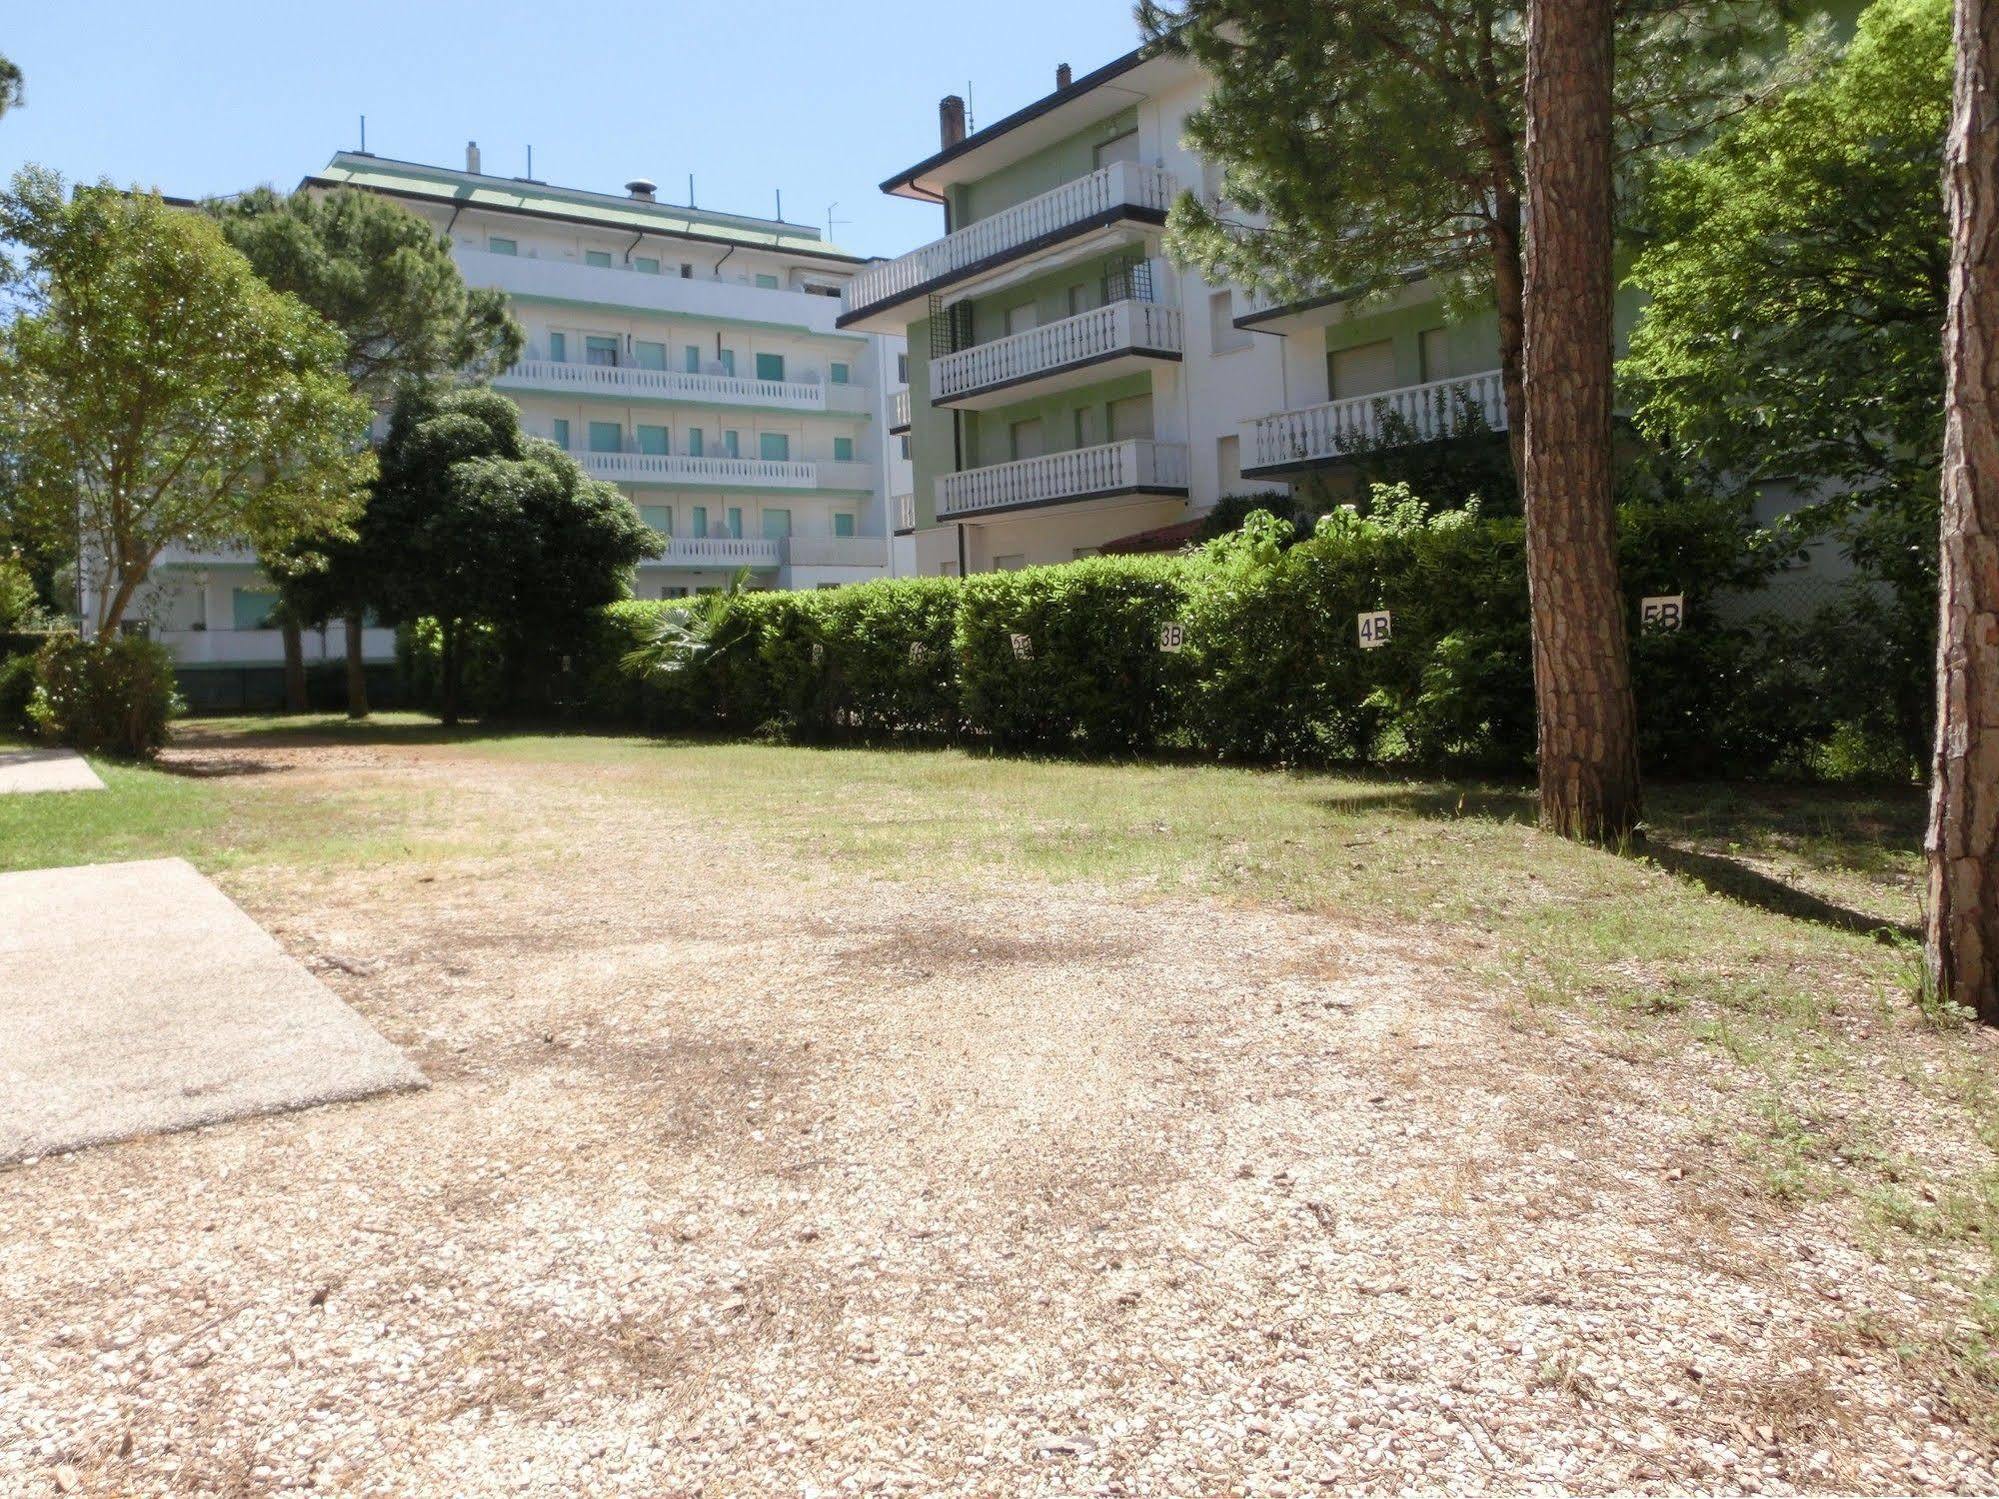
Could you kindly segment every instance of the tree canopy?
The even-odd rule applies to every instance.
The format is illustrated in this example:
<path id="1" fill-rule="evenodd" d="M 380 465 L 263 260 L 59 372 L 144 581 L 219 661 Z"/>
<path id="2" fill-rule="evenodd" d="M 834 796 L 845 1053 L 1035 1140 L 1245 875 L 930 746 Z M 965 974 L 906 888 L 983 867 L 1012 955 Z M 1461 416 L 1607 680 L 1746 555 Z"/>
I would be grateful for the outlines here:
<path id="1" fill-rule="evenodd" d="M 1163 47 L 1192 54 L 1213 78 L 1213 89 L 1186 121 L 1189 144 L 1225 169 L 1218 192 L 1184 193 L 1172 212 L 1170 252 L 1217 280 L 1249 285 L 1285 301 L 1334 289 L 1364 301 L 1428 274 L 1457 314 L 1496 307 L 1510 427 L 1519 435 L 1526 9 L 1482 0 L 1140 0 L 1140 20 Z M 1615 119 L 1625 201 L 1643 153 L 1692 138 L 1810 63 L 1813 46 L 1784 50 L 1780 7 L 1763 0 L 1624 0 L 1617 8 Z"/>
<path id="2" fill-rule="evenodd" d="M 20 106 L 24 101 L 24 80 L 20 67 L 4 56 L 0 56 L 0 116 L 4 116 L 9 109 Z"/>
<path id="3" fill-rule="evenodd" d="M 500 291 L 467 289 L 451 256 L 449 243 L 420 218 L 380 195 L 343 187 L 317 197 L 305 191 L 286 196 L 263 187 L 210 205 L 230 243 L 243 253 L 267 283 L 298 298 L 345 334 L 347 371 L 355 386 L 378 405 L 386 402 L 401 382 L 461 374 L 476 381 L 502 370 L 519 358 L 524 336 Z"/>
<path id="4" fill-rule="evenodd" d="M 304 535 L 337 532 L 353 517 L 373 464 L 364 446 L 370 410 L 345 379 L 342 336 L 300 302 L 270 289 L 206 218 L 167 206 L 158 196 L 97 185 L 68 196 L 55 174 L 29 167 L 0 196 L 0 235 L 25 257 L 15 288 L 17 313 L 0 331 L 0 435 L 13 467 L 10 530 L 30 538 L 78 535 L 82 562 L 103 572 L 97 628 L 113 630 L 164 547 L 280 549 Z"/>
<path id="5" fill-rule="evenodd" d="M 1872 507 L 1854 539 L 1858 558 L 1892 574 L 1934 576 L 1937 474 L 1942 434 L 1940 330 L 1944 321 L 1950 250 L 1940 180 L 1953 81 L 1950 0 L 1879 0 L 1864 13 L 1849 51 L 1820 79 L 1750 113 L 1695 156 L 1663 164 L 1653 187 L 1653 231 L 1630 275 L 1649 300 L 1622 371 L 1629 406 L 1645 431 L 1718 479 L 1747 487 L 1776 479 L 1840 490 L 1828 514 Z"/>
<path id="6" fill-rule="evenodd" d="M 466 628 L 481 624 L 496 632 L 505 671 L 516 673 L 531 654 L 559 651 L 597 608 L 626 595 L 631 567 L 660 550 L 656 538 L 615 486 L 590 479 L 570 457 L 547 441 L 523 435 L 516 406 L 501 395 L 479 388 L 444 389 L 411 385 L 399 394 L 381 450 L 381 472 L 360 529 L 357 561 L 371 579 L 375 606 L 391 621 L 436 620 L 443 634 L 446 721 L 456 717 L 459 660 Z"/>

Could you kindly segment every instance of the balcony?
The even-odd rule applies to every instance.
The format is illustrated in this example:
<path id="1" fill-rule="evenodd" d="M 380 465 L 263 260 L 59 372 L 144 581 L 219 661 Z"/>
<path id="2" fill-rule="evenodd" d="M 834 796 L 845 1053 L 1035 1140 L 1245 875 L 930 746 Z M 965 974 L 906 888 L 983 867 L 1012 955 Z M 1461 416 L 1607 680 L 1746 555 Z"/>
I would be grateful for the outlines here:
<path id="1" fill-rule="evenodd" d="M 813 489 L 819 485 L 817 467 L 814 463 L 720 457 L 632 453 L 572 452 L 573 456 L 591 476 L 616 483 L 660 486 L 733 487 L 767 489 Z"/>
<path id="2" fill-rule="evenodd" d="M 711 373 L 688 373 L 613 365 L 527 360 L 511 367 L 494 382 L 503 387 L 528 388 L 587 397 L 743 406 L 812 413 L 859 408 L 863 394 L 861 386 L 835 386 L 807 381 L 770 381 Z"/>
<path id="3" fill-rule="evenodd" d="M 892 512 L 895 518 L 895 530 L 898 535 L 913 532 L 916 526 L 915 495 L 911 493 L 892 497 Z"/>
<path id="4" fill-rule="evenodd" d="M 892 392 L 889 398 L 889 429 L 892 436 L 909 431 L 912 425 L 911 414 L 911 397 L 908 387 L 902 387 Z"/>
<path id="5" fill-rule="evenodd" d="M 1451 435 L 1456 417 L 1468 406 L 1476 409 L 1494 431 L 1504 431 L 1507 423 L 1500 373 L 1495 371 L 1394 389 L 1276 414 L 1242 424 L 1240 440 L 1244 476 L 1272 474 L 1341 458 L 1359 447 L 1427 442 Z"/>
<path id="6" fill-rule="evenodd" d="M 1159 360 L 1179 361 L 1182 348 L 1182 323 L 1179 309 L 1150 301 L 1124 300 L 931 361 L 932 405 L 977 409 L 1021 398 L 1030 384 L 1038 395 L 1093 381 L 1115 378 Z"/>
<path id="7" fill-rule="evenodd" d="M 1099 239 L 1117 240 L 1128 236 L 1120 226 L 1163 224 L 1177 187 L 1171 175 L 1159 168 L 1121 160 L 1005 209 L 901 257 L 862 268 L 843 289 L 840 327 L 867 323 L 870 331 L 900 331 L 897 319 L 883 316 L 900 308 L 912 308 L 931 293 L 953 288 L 961 290 L 1022 258 L 1062 246 L 1078 255 L 1096 252 Z"/>
<path id="8" fill-rule="evenodd" d="M 662 556 L 642 562 L 643 567 L 691 568 L 732 571 L 746 567 L 758 570 L 776 569 L 780 564 L 782 543 L 775 539 L 722 537 L 664 537 L 666 549 Z"/>
<path id="9" fill-rule="evenodd" d="M 1189 479 L 1186 447 L 1147 439 L 1121 441 L 974 469 L 941 477 L 937 482 L 937 513 L 941 519 L 1132 494 L 1185 495 Z"/>
<path id="10" fill-rule="evenodd" d="M 887 538 L 880 536 L 808 536 L 792 535 L 782 542 L 784 561 L 790 567 L 855 567 L 885 569 L 887 564 Z"/>
<path id="11" fill-rule="evenodd" d="M 467 285 L 498 290 L 527 301 L 594 304 L 640 312 L 727 322 L 785 326 L 806 333 L 837 336 L 834 324 L 842 304 L 831 297 L 786 289 L 760 288 L 737 282 L 644 273 L 622 267 L 596 267 L 527 255 L 514 256 L 461 248 L 453 252 Z"/>
<path id="12" fill-rule="evenodd" d="M 164 629 L 153 632 L 153 638 L 169 650 L 177 666 L 223 665 L 261 666 L 280 665 L 284 662 L 283 633 L 276 628 L 253 630 L 223 629 Z M 303 660 L 310 666 L 345 661 L 346 638 L 344 626 L 335 625 L 324 630 L 302 631 Z M 362 630 L 363 657 L 370 661 L 394 660 L 396 632 L 392 629 L 370 627 Z"/>

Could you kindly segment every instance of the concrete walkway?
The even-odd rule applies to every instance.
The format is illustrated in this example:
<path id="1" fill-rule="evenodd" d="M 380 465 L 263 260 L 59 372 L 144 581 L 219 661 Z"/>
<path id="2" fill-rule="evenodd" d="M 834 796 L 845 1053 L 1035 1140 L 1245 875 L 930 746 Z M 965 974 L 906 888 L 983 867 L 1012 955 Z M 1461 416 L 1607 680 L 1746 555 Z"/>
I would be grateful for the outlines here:
<path id="1" fill-rule="evenodd" d="M 426 1085 L 420 1072 L 207 879 L 181 859 L 0 874 L 0 1162 L 127 1138 Z"/>
<path id="2" fill-rule="evenodd" d="M 105 785 L 85 760 L 72 749 L 0 748 L 0 794 L 43 792 L 103 790 Z"/>

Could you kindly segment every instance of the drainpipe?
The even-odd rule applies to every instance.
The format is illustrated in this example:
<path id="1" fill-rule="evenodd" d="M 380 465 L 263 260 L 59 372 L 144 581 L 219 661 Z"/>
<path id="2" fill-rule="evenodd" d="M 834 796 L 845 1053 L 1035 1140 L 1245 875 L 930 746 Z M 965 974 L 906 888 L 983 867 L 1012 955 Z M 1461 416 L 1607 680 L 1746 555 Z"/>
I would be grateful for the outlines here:
<path id="1" fill-rule="evenodd" d="M 634 239 L 626 248 L 623 255 L 624 262 L 629 266 L 632 251 L 640 244 L 645 236 L 645 231 L 641 230 L 636 234 Z"/>
<path id="2" fill-rule="evenodd" d="M 717 263 L 715 270 L 715 278 L 719 281 L 721 277 L 721 268 L 732 255 L 739 246 L 733 243 Z"/>

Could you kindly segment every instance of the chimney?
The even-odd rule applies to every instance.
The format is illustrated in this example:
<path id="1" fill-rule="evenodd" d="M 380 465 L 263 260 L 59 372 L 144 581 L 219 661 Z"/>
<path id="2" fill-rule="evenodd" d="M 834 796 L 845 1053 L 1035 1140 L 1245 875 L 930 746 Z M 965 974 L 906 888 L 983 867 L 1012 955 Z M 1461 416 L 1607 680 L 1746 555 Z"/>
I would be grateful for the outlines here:
<path id="1" fill-rule="evenodd" d="M 939 107 L 941 147 L 947 149 L 962 142 L 966 136 L 966 112 L 965 103 L 961 96 L 951 95 L 941 99 Z"/>
<path id="2" fill-rule="evenodd" d="M 466 148 L 466 171 L 471 174 L 481 174 L 481 161 L 479 148 L 476 141 L 468 141 Z"/>
<path id="3" fill-rule="evenodd" d="M 1056 87 L 1057 91 L 1069 88 L 1073 80 L 1071 65 L 1065 62 L 1058 65 L 1056 71 Z"/>
<path id="4" fill-rule="evenodd" d="M 645 202 L 656 202 L 656 183 L 648 179 L 639 178 L 628 181 L 625 185 L 630 196 L 633 200 Z"/>

